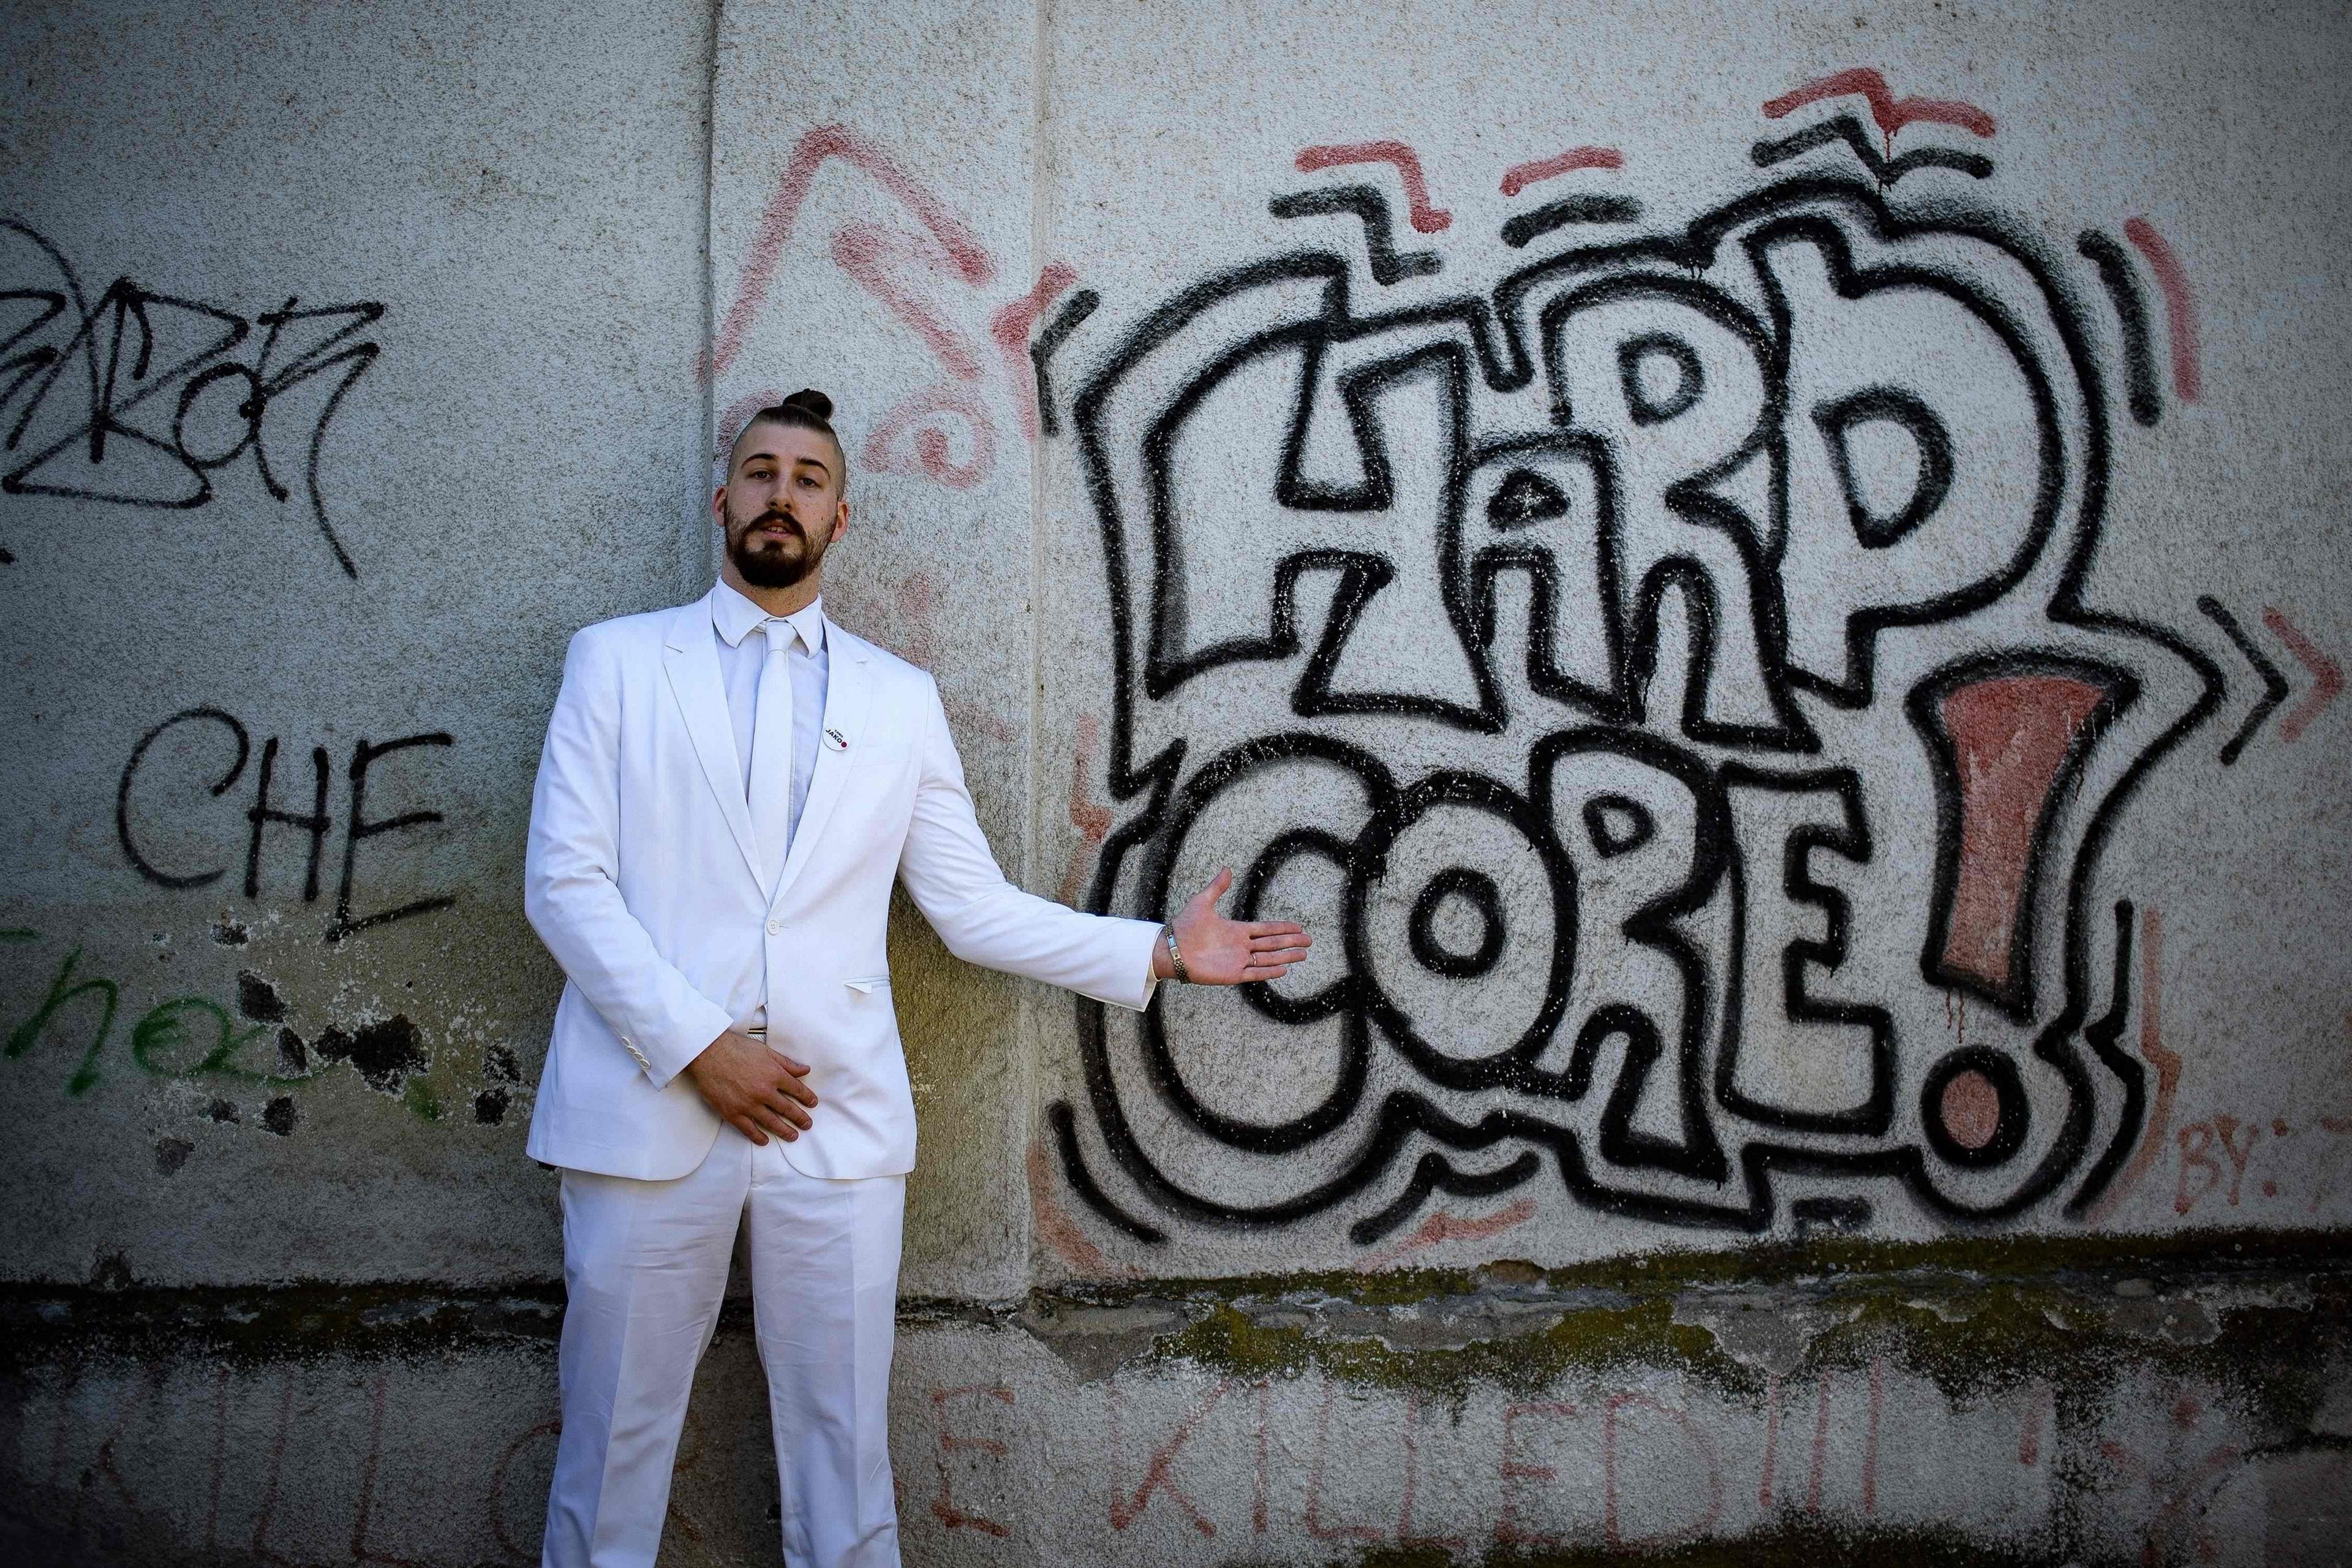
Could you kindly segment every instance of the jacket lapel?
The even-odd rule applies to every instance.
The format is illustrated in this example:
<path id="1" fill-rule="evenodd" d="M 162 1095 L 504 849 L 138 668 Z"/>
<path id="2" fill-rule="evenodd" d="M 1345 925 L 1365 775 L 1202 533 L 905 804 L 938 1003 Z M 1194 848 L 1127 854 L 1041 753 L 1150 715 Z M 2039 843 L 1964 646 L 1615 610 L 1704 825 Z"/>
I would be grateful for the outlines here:
<path id="1" fill-rule="evenodd" d="M 680 608 L 670 620 L 665 652 L 665 669 L 692 744 L 724 818 L 753 878 L 759 877 L 759 858 L 749 807 L 745 797 L 716 648 L 708 597 Z"/>
<path id="2" fill-rule="evenodd" d="M 772 902 L 780 901 L 812 853 L 842 792 L 864 730 L 870 701 L 872 676 L 865 644 L 842 631 L 828 616 L 825 621 L 828 658 L 827 688 L 823 730 L 809 791 Z M 846 744 L 835 746 L 834 736 Z"/>

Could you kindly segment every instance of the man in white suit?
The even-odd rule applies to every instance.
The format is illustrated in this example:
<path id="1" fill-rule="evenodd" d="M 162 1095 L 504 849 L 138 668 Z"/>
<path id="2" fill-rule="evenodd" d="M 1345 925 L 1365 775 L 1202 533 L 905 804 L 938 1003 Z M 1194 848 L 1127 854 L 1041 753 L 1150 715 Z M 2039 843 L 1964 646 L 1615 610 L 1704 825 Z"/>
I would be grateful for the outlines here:
<path id="1" fill-rule="evenodd" d="M 1006 882 L 978 826 L 932 678 L 826 619 L 820 600 L 822 557 L 847 529 L 846 465 L 823 395 L 806 391 L 752 416 L 711 504 L 727 545 L 719 584 L 693 605 L 592 625 L 572 638 L 536 784 L 526 864 L 526 912 L 566 973 L 527 1149 L 562 1172 L 567 1305 L 559 1355 L 562 1420 L 542 1554 L 550 1568 L 654 1563 L 693 1371 L 714 1330 L 738 1226 L 747 1223 L 757 1340 L 767 1376 L 790 1568 L 887 1568 L 898 1561 L 886 1419 L 905 1179 L 916 1157 L 914 1113 L 890 994 L 884 938 L 894 875 L 957 956 L 1140 1010 L 1161 978 L 1223 984 L 1278 979 L 1308 946 L 1299 926 L 1222 918 L 1224 871 L 1167 924 L 1078 914 Z"/>

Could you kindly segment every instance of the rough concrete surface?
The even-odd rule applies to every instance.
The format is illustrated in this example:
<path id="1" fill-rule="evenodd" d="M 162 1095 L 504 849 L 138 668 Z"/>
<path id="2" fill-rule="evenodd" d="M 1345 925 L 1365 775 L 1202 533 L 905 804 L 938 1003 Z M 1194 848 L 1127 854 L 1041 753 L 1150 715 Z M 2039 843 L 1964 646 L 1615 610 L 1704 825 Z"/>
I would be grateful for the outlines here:
<path id="1" fill-rule="evenodd" d="M 10 13 L 0 99 L 0 1074 L 15 1177 L 0 1193 L 0 1553 L 28 1562 L 529 1563 L 551 1458 L 561 1261 L 551 1179 L 520 1151 L 559 977 L 520 915 L 527 789 L 565 639 L 578 626 L 703 590 L 712 458 L 749 409 L 806 384 L 835 397 L 853 466 L 853 530 L 827 572 L 835 616 L 936 671 L 991 841 L 1023 885 L 1096 910 L 1156 915 L 1230 867 L 1235 905 L 1307 922 L 1315 956 L 1272 989 L 1168 992 L 1140 1019 L 960 965 L 902 909 L 892 963 L 923 1133 L 910 1198 L 893 1439 L 909 1563 L 1947 1562 L 2327 1563 L 2349 1559 L 2352 961 L 2346 907 L 2347 234 L 2352 28 L 2339 5 L 49 5 Z M 774 1481 L 746 1325 L 728 1317 L 697 1389 L 664 1561 L 759 1561 L 774 1552 Z"/>

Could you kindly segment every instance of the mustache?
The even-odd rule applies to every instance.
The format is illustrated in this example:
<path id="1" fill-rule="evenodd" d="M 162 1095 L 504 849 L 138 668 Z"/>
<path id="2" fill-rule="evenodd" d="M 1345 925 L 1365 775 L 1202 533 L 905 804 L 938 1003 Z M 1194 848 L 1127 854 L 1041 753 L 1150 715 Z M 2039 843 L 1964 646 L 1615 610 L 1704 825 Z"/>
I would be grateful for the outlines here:
<path id="1" fill-rule="evenodd" d="M 781 525 L 793 534 L 805 538 L 805 531 L 790 513 L 772 509 L 761 513 L 748 524 L 745 531 L 747 535 L 772 525 Z"/>

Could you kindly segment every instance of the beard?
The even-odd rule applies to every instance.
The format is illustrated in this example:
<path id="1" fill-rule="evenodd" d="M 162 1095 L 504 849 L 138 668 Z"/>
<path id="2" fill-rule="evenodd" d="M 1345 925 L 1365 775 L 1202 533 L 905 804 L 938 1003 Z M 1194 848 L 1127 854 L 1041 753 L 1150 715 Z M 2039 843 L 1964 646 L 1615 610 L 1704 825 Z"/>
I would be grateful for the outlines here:
<path id="1" fill-rule="evenodd" d="M 766 589 L 788 588 L 801 583 L 815 570 L 824 552 L 794 519 L 772 509 L 740 528 L 730 528 L 727 544 L 729 557 L 746 584 Z M 777 541 L 759 531 L 772 522 L 782 522 L 792 531 L 792 538 Z"/>

